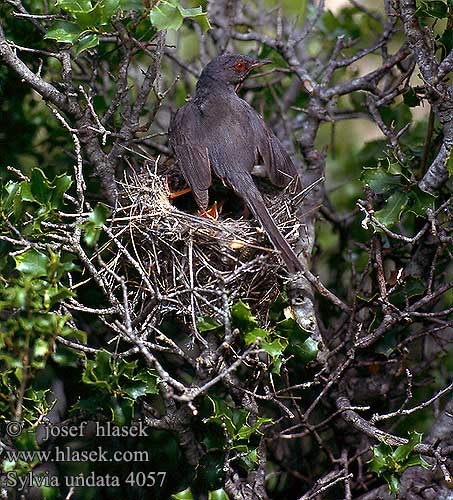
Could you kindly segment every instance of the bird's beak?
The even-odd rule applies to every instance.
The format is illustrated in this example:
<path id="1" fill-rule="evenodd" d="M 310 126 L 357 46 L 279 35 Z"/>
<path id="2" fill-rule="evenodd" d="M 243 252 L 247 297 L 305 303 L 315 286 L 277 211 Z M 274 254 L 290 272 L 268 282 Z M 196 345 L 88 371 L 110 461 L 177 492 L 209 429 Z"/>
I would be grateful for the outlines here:
<path id="1" fill-rule="evenodd" d="M 271 60 L 256 60 L 250 65 L 250 69 L 253 69 L 269 64 L 274 62 Z"/>
<path id="2" fill-rule="evenodd" d="M 249 66 L 248 70 L 243 77 L 242 81 L 236 85 L 235 90 L 237 92 L 238 92 L 242 85 L 242 84 L 253 69 L 260 67 L 273 62 L 272 60 L 256 60 Z"/>

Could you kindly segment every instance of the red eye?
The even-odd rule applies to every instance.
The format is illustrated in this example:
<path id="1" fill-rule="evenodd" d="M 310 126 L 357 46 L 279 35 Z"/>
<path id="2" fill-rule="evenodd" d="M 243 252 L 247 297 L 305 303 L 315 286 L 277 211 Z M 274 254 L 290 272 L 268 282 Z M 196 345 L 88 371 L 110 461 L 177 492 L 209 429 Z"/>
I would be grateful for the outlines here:
<path id="1" fill-rule="evenodd" d="M 246 63 L 244 61 L 240 61 L 236 63 L 234 67 L 235 71 L 240 72 L 244 71 L 246 68 Z"/>

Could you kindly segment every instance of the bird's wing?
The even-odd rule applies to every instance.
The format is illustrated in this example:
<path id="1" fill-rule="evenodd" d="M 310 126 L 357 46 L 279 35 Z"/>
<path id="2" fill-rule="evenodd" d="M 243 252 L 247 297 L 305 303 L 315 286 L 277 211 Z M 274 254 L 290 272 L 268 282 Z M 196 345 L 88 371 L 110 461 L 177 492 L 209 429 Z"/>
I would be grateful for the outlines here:
<path id="1" fill-rule="evenodd" d="M 186 180 L 192 189 L 196 201 L 200 209 L 206 210 L 208 205 L 208 190 L 212 181 L 210 163 L 207 148 L 197 144 L 197 136 L 199 129 L 199 125 L 197 115 L 198 110 L 193 106 L 188 104 L 177 111 L 172 117 L 169 132 L 170 143 L 173 149 L 180 168 Z"/>
<path id="2" fill-rule="evenodd" d="M 251 107 L 252 112 L 250 118 L 250 124 L 254 130 L 259 154 L 263 161 L 269 178 L 273 184 L 279 187 L 286 187 L 294 178 L 299 179 L 298 173 L 296 168 L 290 157 L 279 140 L 272 131 L 266 124 L 261 116 Z"/>
<path id="3" fill-rule="evenodd" d="M 211 172 L 207 153 L 207 149 L 197 145 L 189 144 L 173 145 L 178 162 L 180 168 L 186 180 L 192 189 L 196 201 L 200 209 L 206 210 L 208 206 L 208 190 L 211 184 Z"/>
<path id="4" fill-rule="evenodd" d="M 266 127 L 266 135 L 260 142 L 258 146 L 259 153 L 262 157 L 270 179 L 272 183 L 279 187 L 285 187 L 294 179 L 298 179 L 298 173 L 296 168 L 290 157 L 284 148 L 280 141 L 270 129 Z"/>

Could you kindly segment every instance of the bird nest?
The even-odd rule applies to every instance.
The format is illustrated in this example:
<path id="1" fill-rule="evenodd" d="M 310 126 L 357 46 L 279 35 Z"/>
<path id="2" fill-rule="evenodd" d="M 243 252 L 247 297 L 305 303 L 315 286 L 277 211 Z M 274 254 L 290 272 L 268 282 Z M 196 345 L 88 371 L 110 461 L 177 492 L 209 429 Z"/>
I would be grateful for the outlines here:
<path id="1" fill-rule="evenodd" d="M 265 233 L 255 220 L 220 218 L 216 220 L 183 211 L 175 207 L 170 201 L 164 178 L 155 172 L 149 171 L 131 174 L 122 183 L 121 207 L 116 213 L 112 228 L 115 240 L 120 240 L 128 258 L 122 257 L 123 271 L 127 273 L 128 287 L 136 290 L 136 304 L 150 302 L 151 296 L 157 297 L 151 308 L 160 316 L 171 313 L 181 316 L 191 315 L 194 320 L 199 316 L 212 316 L 222 319 L 226 306 L 239 298 L 250 303 L 258 315 L 265 315 L 271 303 L 282 289 L 287 278 L 287 271 L 278 254 L 273 248 Z M 292 245 L 298 234 L 299 223 L 294 214 L 295 208 L 286 190 L 271 196 L 265 195 L 267 206 L 284 236 Z"/>

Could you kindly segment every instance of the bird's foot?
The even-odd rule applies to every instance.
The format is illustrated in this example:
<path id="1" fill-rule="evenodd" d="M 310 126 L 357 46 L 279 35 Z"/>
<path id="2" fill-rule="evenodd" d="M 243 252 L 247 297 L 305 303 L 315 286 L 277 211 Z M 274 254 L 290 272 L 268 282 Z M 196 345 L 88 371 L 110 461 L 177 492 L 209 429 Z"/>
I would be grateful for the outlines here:
<path id="1" fill-rule="evenodd" d="M 163 186 L 166 193 L 170 201 L 191 191 L 192 189 L 189 187 L 176 191 L 172 191 L 169 185 L 168 179 L 167 175 L 163 180 Z"/>
<path id="2" fill-rule="evenodd" d="M 241 216 L 246 219 L 250 218 L 251 214 L 250 209 L 245 205 L 241 213 Z"/>

